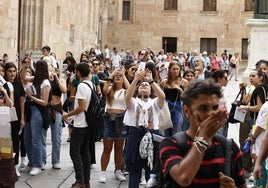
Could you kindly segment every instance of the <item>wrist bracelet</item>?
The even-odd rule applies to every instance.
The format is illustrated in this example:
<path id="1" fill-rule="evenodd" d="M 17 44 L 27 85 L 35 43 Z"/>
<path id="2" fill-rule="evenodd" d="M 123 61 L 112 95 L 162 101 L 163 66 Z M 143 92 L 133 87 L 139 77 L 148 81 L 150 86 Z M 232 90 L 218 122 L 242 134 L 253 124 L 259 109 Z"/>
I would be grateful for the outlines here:
<path id="1" fill-rule="evenodd" d="M 249 137 L 250 137 L 254 140 L 256 140 L 256 136 L 255 138 L 250 132 Z"/>
<path id="2" fill-rule="evenodd" d="M 194 138 L 194 142 L 197 142 L 203 145 L 204 145 L 207 149 L 209 145 L 207 140 L 204 139 L 204 137 L 198 137 L 198 136 Z"/>

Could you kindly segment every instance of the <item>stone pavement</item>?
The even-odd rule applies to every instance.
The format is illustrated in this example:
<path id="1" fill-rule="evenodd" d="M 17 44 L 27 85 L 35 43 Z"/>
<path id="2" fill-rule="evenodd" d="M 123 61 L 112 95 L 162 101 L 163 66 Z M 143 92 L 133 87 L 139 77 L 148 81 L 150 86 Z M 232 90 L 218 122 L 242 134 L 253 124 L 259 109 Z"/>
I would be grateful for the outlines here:
<path id="1" fill-rule="evenodd" d="M 66 142 L 68 135 L 68 130 L 65 126 L 63 129 L 62 139 L 61 156 L 61 164 L 62 170 L 57 170 L 53 169 L 50 163 L 51 159 L 51 148 L 50 133 L 48 130 L 47 145 L 47 164 L 41 174 L 36 176 L 31 176 L 26 173 L 21 172 L 21 176 L 16 184 L 16 188 L 66 188 L 70 187 L 75 181 L 73 165 L 69 155 L 69 144 L 70 143 Z M 91 179 L 90 183 L 92 188 L 107 188 L 105 187 L 114 188 L 127 188 L 127 182 L 120 182 L 115 179 L 113 171 L 114 171 L 113 152 L 110 158 L 110 162 L 107 169 L 107 182 L 104 184 L 98 182 L 100 171 L 100 159 L 102 151 L 102 142 L 96 142 L 96 158 L 97 164 L 95 164 L 91 172 Z M 238 91 L 238 81 L 230 81 L 224 92 L 227 98 L 227 102 L 228 104 L 227 108 L 230 109 L 231 103 L 234 99 Z M 233 138 L 238 144 L 239 124 L 231 124 L 229 127 L 228 137 Z M 140 186 L 141 188 L 145 186 Z"/>

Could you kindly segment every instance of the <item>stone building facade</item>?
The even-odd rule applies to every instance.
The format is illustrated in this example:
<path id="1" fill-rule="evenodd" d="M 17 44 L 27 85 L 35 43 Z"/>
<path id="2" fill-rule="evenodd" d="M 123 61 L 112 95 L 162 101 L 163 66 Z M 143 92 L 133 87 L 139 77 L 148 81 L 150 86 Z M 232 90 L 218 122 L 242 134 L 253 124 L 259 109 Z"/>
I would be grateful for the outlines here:
<path id="1" fill-rule="evenodd" d="M 0 57 L 3 53 L 7 53 L 10 57 L 10 61 L 14 61 L 19 57 L 15 55 L 20 53 L 20 58 L 22 58 L 26 52 L 31 53 L 38 57 L 41 48 L 45 45 L 49 45 L 54 53 L 56 52 L 58 60 L 60 61 L 65 58 L 65 51 L 72 51 L 75 56 L 79 58 L 80 54 L 83 50 L 87 50 L 92 46 L 98 42 L 100 24 L 99 19 L 101 12 L 103 3 L 102 0 L 78 0 L 74 1 L 62 0 L 20 0 L 16 1 L 12 0 L 0 0 L 0 20 L 1 24 L 0 35 Z"/>
<path id="2" fill-rule="evenodd" d="M 186 52 L 190 52 L 196 49 L 201 52 L 204 50 L 208 51 L 213 50 L 220 54 L 225 49 L 232 53 L 237 52 L 243 55 L 243 59 L 247 59 L 247 47 L 249 35 L 249 28 L 245 25 L 245 21 L 253 17 L 253 5 L 251 0 L 238 0 L 240 1 L 228 0 L 223 1 L 217 0 L 127 0 L 122 0 L 118 1 L 110 0 L 107 3 L 108 10 L 104 11 L 103 20 L 103 32 L 108 31 L 106 35 L 103 34 L 102 41 L 111 47 L 115 45 L 119 49 L 134 49 L 136 52 L 144 47 L 150 46 L 155 51 L 159 50 L 162 48 L 168 52 L 181 51 Z"/>
<path id="3" fill-rule="evenodd" d="M 49 45 L 56 54 L 58 60 L 64 59 L 66 50 L 73 51 L 75 57 L 79 58 L 81 52 L 88 49 L 97 43 L 101 45 L 102 51 L 105 44 L 118 49 L 132 49 L 136 52 L 144 47 L 150 46 L 155 52 L 163 48 L 168 52 L 179 51 L 190 52 L 196 49 L 200 52 L 204 50 L 215 50 L 219 54 L 225 49 L 232 53 L 237 52 L 241 53 L 245 60 L 247 57 L 247 47 L 249 35 L 249 29 L 245 24 L 246 20 L 253 18 L 253 9 L 251 0 L 241 0 L 237 1 L 231 0 L 222 1 L 218 0 L 120 0 L 78 0 L 74 1 L 62 0 L 0 0 L 0 57 L 4 53 L 8 53 L 11 60 L 15 60 L 18 53 L 22 57 L 25 52 L 39 52 L 42 46 Z"/>

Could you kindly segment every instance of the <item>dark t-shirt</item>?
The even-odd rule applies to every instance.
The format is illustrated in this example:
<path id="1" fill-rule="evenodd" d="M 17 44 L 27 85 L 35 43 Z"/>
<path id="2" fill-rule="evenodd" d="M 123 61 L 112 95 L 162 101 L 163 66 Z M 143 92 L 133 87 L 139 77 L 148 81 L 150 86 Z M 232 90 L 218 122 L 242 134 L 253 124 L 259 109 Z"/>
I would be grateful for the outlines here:
<path id="1" fill-rule="evenodd" d="M 264 104 L 266 100 L 268 91 L 268 87 L 265 85 L 259 85 L 261 86 L 257 86 L 254 90 L 251 97 L 250 102 L 250 106 L 254 106 L 257 105 L 257 98 L 259 95 L 260 101 L 261 99 L 262 104 Z M 250 112 L 250 115 L 251 119 L 256 120 L 258 115 L 258 112 Z"/>
<path id="2" fill-rule="evenodd" d="M 16 111 L 18 119 L 19 120 L 21 119 L 21 115 L 20 102 L 20 97 L 25 97 L 25 92 L 23 86 L 20 82 L 13 82 L 12 85 L 13 83 L 14 91 L 14 104 Z"/>

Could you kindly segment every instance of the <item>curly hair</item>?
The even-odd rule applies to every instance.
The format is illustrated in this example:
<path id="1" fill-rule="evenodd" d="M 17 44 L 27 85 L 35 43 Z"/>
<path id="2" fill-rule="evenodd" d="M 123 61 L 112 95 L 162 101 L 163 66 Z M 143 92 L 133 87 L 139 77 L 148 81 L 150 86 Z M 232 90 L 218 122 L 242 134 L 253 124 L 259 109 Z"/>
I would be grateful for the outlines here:
<path id="1" fill-rule="evenodd" d="M 203 80 L 195 80 L 189 84 L 187 88 L 184 92 L 181 97 L 183 104 L 187 106 L 191 106 L 192 102 L 193 99 L 197 99 L 200 94 L 210 95 L 209 96 L 216 94 L 220 99 L 222 97 L 221 86 L 215 83 L 215 81 L 211 79 L 205 79 Z"/>

